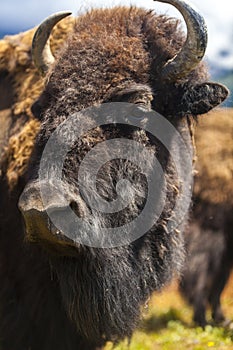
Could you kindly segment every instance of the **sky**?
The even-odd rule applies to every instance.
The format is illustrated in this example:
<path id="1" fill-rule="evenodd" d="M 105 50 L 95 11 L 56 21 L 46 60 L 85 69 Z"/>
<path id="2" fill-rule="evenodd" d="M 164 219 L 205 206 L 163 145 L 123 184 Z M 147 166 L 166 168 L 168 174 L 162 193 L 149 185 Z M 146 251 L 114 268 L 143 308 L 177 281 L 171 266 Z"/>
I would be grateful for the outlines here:
<path id="1" fill-rule="evenodd" d="M 4 33 L 14 33 L 28 29 L 40 23 L 47 16 L 57 11 L 70 10 L 76 15 L 81 13 L 88 9 L 98 7 L 110 7 L 120 5 L 134 5 L 141 6 L 148 9 L 152 9 L 159 13 L 164 13 L 181 18 L 180 14 L 171 5 L 149 0 L 89 0 L 87 1 L 81 0 L 6 0 L 1 0 L 0 21 L 0 31 L 4 31 Z M 230 68 L 233 69 L 233 13 L 231 4 L 233 0 L 192 0 L 192 4 L 200 10 L 206 21 L 208 29 L 209 39 L 206 55 L 207 59 L 215 65 L 220 65 L 226 69 Z"/>

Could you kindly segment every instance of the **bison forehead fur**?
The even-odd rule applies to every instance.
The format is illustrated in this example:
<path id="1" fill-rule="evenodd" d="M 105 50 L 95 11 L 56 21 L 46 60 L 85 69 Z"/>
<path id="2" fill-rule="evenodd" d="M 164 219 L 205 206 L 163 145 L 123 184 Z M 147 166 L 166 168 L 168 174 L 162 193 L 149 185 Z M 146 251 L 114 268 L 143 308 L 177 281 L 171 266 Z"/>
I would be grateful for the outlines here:
<path id="1" fill-rule="evenodd" d="M 23 110 L 22 115 L 26 118 L 9 140 L 0 185 L 2 195 L 0 199 L 1 214 L 0 229 L 0 275 L 3 286 L 0 293 L 1 307 L 0 335 L 3 349 L 75 349 L 94 349 L 109 340 L 116 342 L 132 333 L 139 321 L 141 307 L 153 291 L 161 289 L 180 268 L 183 261 L 183 241 L 182 232 L 185 221 L 178 225 L 178 230 L 169 233 L 167 224 L 179 192 L 179 181 L 168 151 L 158 141 L 142 130 L 113 125 L 108 128 L 97 128 L 83 136 L 76 153 L 71 151 L 67 158 L 64 169 L 64 182 L 75 185 L 75 171 L 85 154 L 97 143 L 112 137 L 126 137 L 138 141 L 147 148 L 155 152 L 161 163 L 167 180 L 166 202 L 160 220 L 144 236 L 130 244 L 115 248 L 93 248 L 84 246 L 78 247 L 70 242 L 60 240 L 47 231 L 41 240 L 39 220 L 30 221 L 33 229 L 26 242 L 20 213 L 17 208 L 18 199 L 26 184 L 32 189 L 38 178 L 38 166 L 43 148 L 53 131 L 73 113 L 93 105 L 113 101 L 124 101 L 134 103 L 143 101 L 144 105 L 161 113 L 175 125 L 187 142 L 192 131 L 192 116 L 203 114 L 223 101 L 228 93 L 226 88 L 218 84 L 206 82 L 207 72 L 203 64 L 199 63 L 184 76 L 179 75 L 175 80 L 164 79 L 162 73 L 164 65 L 177 54 L 184 44 L 184 37 L 178 26 L 178 21 L 142 9 L 122 7 L 104 10 L 93 10 L 77 19 L 67 41 L 57 55 L 55 63 L 48 70 L 43 91 L 38 100 L 33 104 L 29 124 Z M 31 133 L 37 138 L 30 137 L 25 163 L 30 165 L 26 171 L 24 166 L 13 189 L 9 190 L 7 175 L 12 138 L 19 135 L 27 147 L 27 135 Z M 145 200 L 146 194 L 145 180 L 133 164 L 117 161 L 112 164 L 107 164 L 102 174 L 105 185 L 109 177 L 116 181 L 119 174 L 130 176 L 134 170 Z M 106 193 L 103 189 L 103 194 L 113 199 L 115 192 L 113 180 Z M 140 203 L 129 210 L 131 219 L 133 212 L 144 204 Z M 36 118 L 40 124 L 40 130 L 33 122 Z M 177 151 L 182 159 L 182 148 Z M 192 149 L 192 141 L 187 146 Z M 17 94 L 16 99 L 23 95 Z"/>
<path id="2" fill-rule="evenodd" d="M 217 100 L 215 88 L 205 95 L 205 89 L 203 85 L 203 92 L 195 89 L 207 78 L 207 72 L 205 67 L 202 63 L 184 79 L 179 80 L 172 84 L 164 84 L 160 73 L 164 64 L 180 50 L 184 41 L 183 34 L 178 28 L 179 21 L 162 16 L 158 16 L 144 10 L 133 8 L 121 8 L 112 10 L 99 10 L 89 13 L 77 20 L 74 30 L 58 58 L 57 63 L 49 75 L 49 81 L 42 96 L 38 103 L 40 108 L 46 109 L 48 102 L 56 108 L 54 115 L 50 115 L 50 124 L 57 113 L 67 115 L 80 108 L 85 108 L 94 103 L 110 101 L 115 94 L 114 88 L 122 89 L 136 83 L 147 84 L 151 87 L 154 94 L 153 107 L 159 112 L 169 115 L 177 115 L 192 114 L 192 104 L 195 103 L 196 108 L 195 115 L 203 113 L 214 106 Z M 217 103 L 221 102 L 221 95 L 225 93 L 220 89 L 218 93 L 220 98 Z M 59 78 L 61 84 L 56 84 Z M 202 104 L 203 110 L 201 110 L 200 104 Z M 210 100 L 213 94 L 213 101 Z"/>

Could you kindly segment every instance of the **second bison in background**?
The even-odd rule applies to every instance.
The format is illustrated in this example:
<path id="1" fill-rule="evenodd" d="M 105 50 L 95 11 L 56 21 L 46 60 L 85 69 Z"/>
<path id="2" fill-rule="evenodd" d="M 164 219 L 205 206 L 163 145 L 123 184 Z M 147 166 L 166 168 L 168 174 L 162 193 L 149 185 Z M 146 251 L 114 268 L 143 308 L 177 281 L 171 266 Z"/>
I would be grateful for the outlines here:
<path id="1" fill-rule="evenodd" d="M 197 168 L 198 172 L 196 176 L 193 209 L 190 220 L 190 224 L 185 236 L 186 240 L 187 254 L 184 271 L 180 287 L 182 293 L 194 308 L 193 321 L 202 326 L 207 325 L 206 312 L 209 305 L 211 308 L 213 321 L 218 324 L 226 323 L 225 317 L 222 310 L 220 300 L 222 292 L 228 280 L 233 264 L 233 152 L 233 109 L 224 109 L 212 113 L 200 121 L 195 134 L 197 150 Z"/>

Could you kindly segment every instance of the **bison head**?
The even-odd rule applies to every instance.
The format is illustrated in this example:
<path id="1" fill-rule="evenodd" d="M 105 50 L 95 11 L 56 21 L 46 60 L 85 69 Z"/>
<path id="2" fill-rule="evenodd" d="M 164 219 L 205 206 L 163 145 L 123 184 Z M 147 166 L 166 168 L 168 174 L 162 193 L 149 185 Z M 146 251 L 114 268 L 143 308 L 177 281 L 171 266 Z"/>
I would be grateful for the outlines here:
<path id="1" fill-rule="evenodd" d="M 79 333 L 96 342 L 110 339 L 115 341 L 131 334 L 139 318 L 141 305 L 146 302 L 152 291 L 160 289 L 180 268 L 183 258 L 183 245 L 182 230 L 185 220 L 181 220 L 175 209 L 178 200 L 188 199 L 192 180 L 192 172 L 189 168 L 184 182 L 179 176 L 173 155 L 180 166 L 186 161 L 187 153 L 192 155 L 192 117 L 206 112 L 223 101 L 228 93 L 226 87 L 206 81 L 206 70 L 201 61 L 206 48 L 207 34 L 203 18 L 187 4 L 179 0 L 166 0 L 181 12 L 187 25 L 187 39 L 178 28 L 178 21 L 138 8 L 121 8 L 94 10 L 78 18 L 67 42 L 55 59 L 49 45 L 49 35 L 54 25 L 70 13 L 61 13 L 51 16 L 39 26 L 33 40 L 32 53 L 35 64 L 42 73 L 46 73 L 46 85 L 42 94 L 32 108 L 34 115 L 41 120 L 41 127 L 36 140 L 27 175 L 27 183 L 19 201 L 19 206 L 25 221 L 25 235 L 28 242 L 37 243 L 42 249 L 47 251 L 51 266 L 57 273 L 62 299 L 69 317 L 75 322 Z M 121 107 L 123 103 L 125 108 L 132 108 L 127 115 L 143 116 L 142 121 L 147 125 L 152 120 L 163 118 L 163 126 L 155 135 L 143 124 L 116 122 L 114 118 L 95 126 L 96 112 L 112 117 L 111 113 L 124 113 Z M 163 202 L 159 217 L 156 217 L 156 209 L 144 217 L 145 232 L 140 236 L 127 240 L 122 237 L 131 237 L 134 229 L 128 224 L 144 210 L 148 196 L 155 203 Z M 92 196 L 97 197 L 110 206 L 118 200 L 118 193 L 127 204 L 117 211 L 101 210 L 90 204 Z M 107 229 L 119 228 L 122 239 L 118 244 L 101 244 L 102 235 Z M 150 186 L 156 164 L 154 157 L 159 162 L 163 180 Z M 81 184 L 78 177 L 82 165 L 89 153 L 89 170 L 85 172 Z M 62 165 L 57 161 L 68 142 L 70 146 L 64 157 Z M 78 230 L 70 232 L 76 221 L 70 222 L 74 215 L 68 216 L 68 212 L 76 215 Z M 102 161 L 102 165 L 95 174 L 95 185 L 93 188 L 93 168 Z M 89 233 L 97 240 L 98 244 L 86 244 Z M 52 140 L 56 147 L 49 153 L 47 146 Z M 125 140 L 129 140 L 132 146 L 130 158 Z M 129 182 L 132 187 L 121 187 L 121 180 Z M 45 170 L 42 180 L 40 176 L 41 163 Z M 175 142 L 177 132 L 183 141 Z M 72 139 L 74 132 L 79 133 L 79 137 Z M 109 102 L 112 110 L 105 112 Z M 60 229 L 60 224 L 65 221 L 64 230 Z M 86 224 L 78 227 L 80 220 Z M 91 154 L 95 148 L 100 151 Z M 120 151 L 116 140 L 120 141 Z"/>

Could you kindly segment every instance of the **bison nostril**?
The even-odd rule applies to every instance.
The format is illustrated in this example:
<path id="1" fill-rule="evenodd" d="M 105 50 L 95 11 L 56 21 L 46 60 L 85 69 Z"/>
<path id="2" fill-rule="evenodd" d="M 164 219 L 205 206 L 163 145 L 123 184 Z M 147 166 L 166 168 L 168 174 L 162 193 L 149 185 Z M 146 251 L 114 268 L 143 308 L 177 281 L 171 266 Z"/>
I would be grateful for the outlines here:
<path id="1" fill-rule="evenodd" d="M 70 205 L 69 205 L 73 212 L 79 217 L 80 217 L 80 209 L 78 205 L 75 201 L 71 201 Z"/>
<path id="2" fill-rule="evenodd" d="M 78 198 L 78 201 L 76 201 L 72 200 L 70 203 L 69 208 L 75 213 L 77 217 L 82 218 L 83 218 L 88 215 L 88 209 L 86 205 L 81 199 L 82 198 Z"/>

